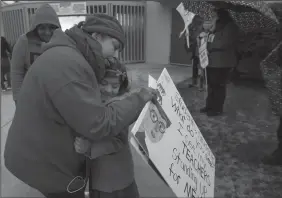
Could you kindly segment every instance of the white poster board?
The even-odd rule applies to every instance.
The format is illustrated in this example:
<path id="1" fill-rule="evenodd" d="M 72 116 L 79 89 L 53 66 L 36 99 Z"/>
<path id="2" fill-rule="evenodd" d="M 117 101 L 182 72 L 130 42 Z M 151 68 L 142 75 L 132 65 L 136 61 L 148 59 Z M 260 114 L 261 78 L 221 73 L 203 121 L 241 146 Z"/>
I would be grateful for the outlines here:
<path id="1" fill-rule="evenodd" d="M 77 25 L 79 22 L 84 21 L 85 21 L 86 16 L 59 16 L 59 20 L 61 25 L 61 28 L 64 32 L 67 29 L 69 29 L 75 25 Z"/>
<path id="2" fill-rule="evenodd" d="M 180 33 L 179 37 L 181 37 L 184 33 L 185 32 L 186 32 L 185 36 L 188 38 L 186 38 L 187 40 L 187 45 L 188 45 L 187 47 L 189 48 L 189 31 L 188 27 L 192 22 L 195 15 L 194 13 L 190 12 L 189 11 L 185 9 L 184 4 L 181 2 L 176 9 L 178 11 L 182 18 L 184 22 L 184 28 L 182 32 Z"/>
<path id="3" fill-rule="evenodd" d="M 86 1 L 83 1 L 79 2 L 68 2 L 50 3 L 50 4 L 54 9 L 56 12 L 58 16 L 73 15 L 83 15 L 87 14 L 86 5 Z"/>
<path id="4" fill-rule="evenodd" d="M 142 142 L 145 144 L 145 149 L 149 157 L 178 198 L 186 197 L 191 198 L 195 197 L 208 198 L 214 197 L 215 162 L 215 158 L 209 147 L 203 137 L 173 82 L 165 68 L 157 82 L 157 87 L 161 96 L 158 101 L 162 109 L 150 102 L 143 110 L 131 131 L 136 138 L 139 144 Z M 145 141 L 138 138 L 137 133 L 145 135 Z"/>

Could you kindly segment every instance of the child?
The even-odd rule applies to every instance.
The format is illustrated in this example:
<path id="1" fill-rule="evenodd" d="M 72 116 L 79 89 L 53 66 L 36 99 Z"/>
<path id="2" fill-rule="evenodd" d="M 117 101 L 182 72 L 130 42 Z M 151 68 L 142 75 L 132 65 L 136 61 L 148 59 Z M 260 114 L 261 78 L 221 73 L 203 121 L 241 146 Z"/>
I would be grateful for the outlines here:
<path id="1" fill-rule="evenodd" d="M 102 96 L 102 101 L 106 103 L 110 103 L 113 98 L 120 95 L 124 94 L 128 89 L 128 80 L 125 67 L 117 62 L 115 58 L 111 59 L 107 59 L 108 63 L 105 65 L 108 65 L 105 76 L 100 85 L 100 88 Z M 91 159 L 95 159 L 101 156 L 111 154 L 119 151 L 124 145 L 125 141 L 128 141 L 127 134 L 120 134 L 119 136 L 111 138 L 112 139 L 106 138 L 103 141 L 91 142 L 91 144 L 88 140 L 80 137 L 76 138 L 75 143 L 75 148 L 78 153 L 85 154 Z"/>
<path id="2" fill-rule="evenodd" d="M 134 177 L 134 165 L 128 139 L 128 129 L 126 126 L 123 131 L 116 137 L 110 137 L 94 142 L 86 140 L 83 138 L 76 138 L 75 143 L 75 147 L 76 151 L 89 157 L 86 162 L 86 170 L 90 170 L 89 179 L 89 186 L 90 198 L 102 197 L 115 198 L 119 198 L 130 197 L 134 198 L 139 197 L 138 189 Z M 125 67 L 118 62 L 116 59 L 109 60 L 111 67 L 107 67 L 105 76 L 100 85 L 103 100 L 107 105 L 114 101 L 119 100 L 127 95 L 126 93 L 129 88 L 129 83 Z"/>

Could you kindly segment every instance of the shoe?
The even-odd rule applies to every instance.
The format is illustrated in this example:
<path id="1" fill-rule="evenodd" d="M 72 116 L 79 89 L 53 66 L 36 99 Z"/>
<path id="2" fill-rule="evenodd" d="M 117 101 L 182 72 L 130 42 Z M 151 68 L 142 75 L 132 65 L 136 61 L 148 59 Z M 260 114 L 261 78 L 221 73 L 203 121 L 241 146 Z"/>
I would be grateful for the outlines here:
<path id="1" fill-rule="evenodd" d="M 11 90 L 12 89 L 9 85 L 9 87 L 7 87 L 7 90 Z"/>
<path id="2" fill-rule="evenodd" d="M 220 116 L 224 113 L 221 111 L 208 111 L 207 114 L 207 116 L 211 117 Z"/>
<path id="3" fill-rule="evenodd" d="M 208 112 L 208 108 L 205 107 L 200 109 L 200 113 L 207 113 Z"/>
<path id="4" fill-rule="evenodd" d="M 267 165 L 276 166 L 282 166 L 282 149 L 280 148 L 276 149 L 271 155 L 267 156 L 266 156 L 262 159 L 262 163 Z"/>

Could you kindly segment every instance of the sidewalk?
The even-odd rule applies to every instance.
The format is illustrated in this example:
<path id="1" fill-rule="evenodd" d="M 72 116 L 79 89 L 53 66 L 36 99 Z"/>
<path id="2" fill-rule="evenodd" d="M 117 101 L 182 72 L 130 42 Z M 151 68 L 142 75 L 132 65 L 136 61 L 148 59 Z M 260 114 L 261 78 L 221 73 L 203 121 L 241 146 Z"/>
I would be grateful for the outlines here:
<path id="1" fill-rule="evenodd" d="M 15 106 L 12 97 L 11 92 L 2 92 L 1 113 L 1 172 L 2 170 L 1 179 L 1 197 L 43 197 L 40 193 L 26 185 L 20 181 L 8 172 L 4 165 L 4 161 L 3 156 L 4 148 L 7 135 L 14 114 Z M 135 175 L 139 190 L 142 197 L 174 197 L 174 194 L 172 192 L 153 171 L 143 160 L 137 153 L 133 148 L 132 152 L 135 165 Z M 191 68 L 166 65 L 130 64 L 132 65 L 127 65 L 129 75 L 132 80 L 132 88 L 136 88 L 140 86 L 147 86 L 148 80 L 148 74 L 152 75 L 156 80 L 165 66 L 176 84 L 191 76 Z"/>

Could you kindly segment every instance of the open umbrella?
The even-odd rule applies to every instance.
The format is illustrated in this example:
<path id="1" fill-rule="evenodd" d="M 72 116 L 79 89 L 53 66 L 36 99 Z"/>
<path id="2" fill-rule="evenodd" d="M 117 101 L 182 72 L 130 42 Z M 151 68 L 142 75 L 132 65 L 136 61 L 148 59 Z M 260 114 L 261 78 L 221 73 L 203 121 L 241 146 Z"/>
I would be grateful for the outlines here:
<path id="1" fill-rule="evenodd" d="M 282 114 L 282 43 L 281 41 L 273 51 L 262 61 L 260 66 L 261 66 L 262 73 L 265 81 L 266 86 L 269 92 L 269 97 L 272 109 L 275 114 L 281 116 Z"/>
<path id="2" fill-rule="evenodd" d="M 230 15 L 239 28 L 244 32 L 259 32 L 267 30 L 275 30 L 278 26 L 279 22 L 272 10 L 265 2 L 261 1 L 219 1 L 192 1 L 186 0 L 183 2 L 186 9 L 198 15 L 199 15 L 205 19 L 210 19 L 212 13 L 214 9 L 223 8 L 229 11 Z"/>

